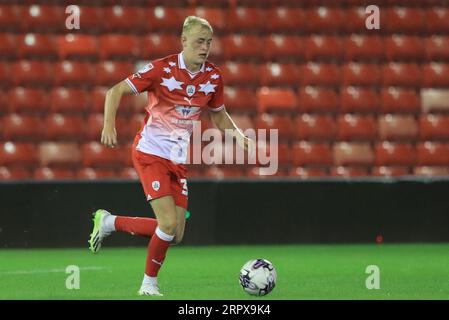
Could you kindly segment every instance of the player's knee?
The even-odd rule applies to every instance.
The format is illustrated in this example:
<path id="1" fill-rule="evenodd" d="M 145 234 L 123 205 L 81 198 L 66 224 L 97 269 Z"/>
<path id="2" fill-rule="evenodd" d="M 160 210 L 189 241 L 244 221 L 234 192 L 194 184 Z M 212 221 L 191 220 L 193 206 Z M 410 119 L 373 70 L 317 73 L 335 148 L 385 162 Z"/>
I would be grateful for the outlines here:
<path id="1" fill-rule="evenodd" d="M 173 245 L 176 245 L 182 242 L 183 238 L 184 233 L 183 235 L 183 233 L 179 234 L 177 232 L 172 242 Z"/>
<path id="2" fill-rule="evenodd" d="M 158 221 L 158 225 L 161 231 L 162 231 L 165 233 L 172 235 L 174 234 L 177 226 L 176 218 L 172 219 L 168 218 L 169 219 L 163 219 L 162 221 Z"/>

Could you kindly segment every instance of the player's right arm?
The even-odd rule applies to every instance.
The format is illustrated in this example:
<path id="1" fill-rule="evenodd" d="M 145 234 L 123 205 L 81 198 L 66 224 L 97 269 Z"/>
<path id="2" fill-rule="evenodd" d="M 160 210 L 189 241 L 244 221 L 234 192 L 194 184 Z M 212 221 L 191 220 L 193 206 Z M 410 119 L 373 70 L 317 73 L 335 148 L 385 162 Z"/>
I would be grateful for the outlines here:
<path id="1" fill-rule="evenodd" d="M 109 147 L 113 147 L 117 145 L 117 135 L 115 126 L 116 114 L 122 96 L 126 94 L 130 94 L 134 92 L 129 85 L 124 80 L 115 85 L 107 91 L 105 102 L 104 111 L 104 123 L 102 132 L 101 137 L 101 143 Z"/>

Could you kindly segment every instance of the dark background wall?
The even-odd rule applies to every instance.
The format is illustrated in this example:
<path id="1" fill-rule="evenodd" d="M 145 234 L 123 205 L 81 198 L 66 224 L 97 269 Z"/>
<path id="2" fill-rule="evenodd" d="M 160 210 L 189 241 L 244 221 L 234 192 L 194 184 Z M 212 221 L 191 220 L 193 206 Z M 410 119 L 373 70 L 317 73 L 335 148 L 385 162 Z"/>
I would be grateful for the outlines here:
<path id="1" fill-rule="evenodd" d="M 188 222 L 184 243 L 191 245 L 228 244 L 326 243 L 374 242 L 377 235 L 382 235 L 386 242 L 449 242 L 449 180 L 371 180 L 355 181 L 328 180 L 302 181 L 284 180 L 263 182 L 247 180 L 213 181 L 191 181 L 189 185 L 189 209 L 192 215 Z M 144 196 L 139 182 L 112 182 L 96 182 L 0 183 L 0 247 L 51 247 L 86 246 L 91 227 L 91 213 L 100 207 L 119 215 L 154 216 Z M 124 234 L 116 234 L 106 240 L 109 246 L 145 245 L 148 240 Z"/>

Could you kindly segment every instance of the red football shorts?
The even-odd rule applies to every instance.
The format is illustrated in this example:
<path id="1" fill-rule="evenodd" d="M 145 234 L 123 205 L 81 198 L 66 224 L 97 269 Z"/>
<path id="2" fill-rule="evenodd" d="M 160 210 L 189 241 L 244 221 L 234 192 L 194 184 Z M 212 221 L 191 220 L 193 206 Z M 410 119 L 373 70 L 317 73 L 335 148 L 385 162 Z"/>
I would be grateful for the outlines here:
<path id="1" fill-rule="evenodd" d="M 172 196 L 176 205 L 185 208 L 187 211 L 188 195 L 187 181 L 186 176 L 187 170 L 185 166 L 181 164 L 176 164 L 169 160 L 153 155 L 137 151 L 133 145 L 132 158 L 134 167 L 138 174 L 146 196 L 148 201 L 163 197 L 168 195 Z"/>

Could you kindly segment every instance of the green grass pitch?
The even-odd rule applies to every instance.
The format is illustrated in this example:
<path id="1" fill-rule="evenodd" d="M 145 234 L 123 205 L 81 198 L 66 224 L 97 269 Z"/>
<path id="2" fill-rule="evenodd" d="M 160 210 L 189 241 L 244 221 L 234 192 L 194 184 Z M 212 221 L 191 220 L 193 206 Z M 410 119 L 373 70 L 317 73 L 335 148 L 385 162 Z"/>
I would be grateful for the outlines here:
<path id="1" fill-rule="evenodd" d="M 178 246 L 170 248 L 165 264 L 159 275 L 159 284 L 165 297 L 138 297 L 137 292 L 143 276 L 146 248 L 111 248 L 106 245 L 96 256 L 86 249 L 24 249 L 18 250 L 6 249 L 0 250 L 0 299 L 167 299 L 171 300 L 198 299 L 332 299 L 449 299 L 449 244 L 430 244 L 334 245 L 229 246 L 203 247 Z M 253 297 L 244 292 L 237 281 L 240 268 L 248 259 L 262 257 L 274 262 L 278 275 L 277 285 L 271 293 L 264 297 Z M 64 270 L 69 264 L 80 267 L 80 290 L 68 290 L 65 285 L 68 275 Z M 367 265 L 377 265 L 380 270 L 380 289 L 368 290 L 364 285 L 369 274 L 365 273 Z"/>

